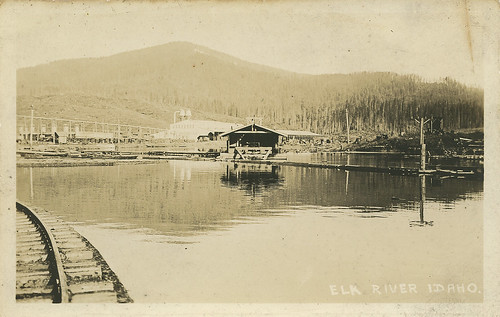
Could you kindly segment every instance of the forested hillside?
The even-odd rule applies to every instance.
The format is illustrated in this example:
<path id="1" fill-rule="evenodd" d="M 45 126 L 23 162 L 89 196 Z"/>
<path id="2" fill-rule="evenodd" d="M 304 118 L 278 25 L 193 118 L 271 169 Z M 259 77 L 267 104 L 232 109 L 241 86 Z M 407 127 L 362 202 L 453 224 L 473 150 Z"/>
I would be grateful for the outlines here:
<path id="1" fill-rule="evenodd" d="M 483 126 L 483 89 L 467 87 L 451 79 L 429 84 L 415 75 L 400 75 L 392 73 L 370 73 L 314 75 L 298 74 L 254 64 L 190 43 L 177 42 L 107 57 L 59 61 L 53 63 L 18 70 L 18 114 L 29 109 L 29 100 L 38 99 L 42 104 L 44 99 L 61 100 L 46 108 L 45 112 L 61 113 L 61 109 L 68 107 L 68 98 L 55 98 L 54 96 L 83 96 L 79 107 L 73 107 L 74 113 L 65 111 L 65 115 L 79 118 L 87 107 L 81 104 L 97 99 L 110 101 L 116 113 L 122 103 L 130 117 L 137 113 L 169 124 L 173 119 L 171 112 L 183 108 L 190 108 L 202 119 L 207 118 L 223 120 L 236 117 L 262 116 L 265 124 L 277 128 L 310 130 L 318 133 L 327 134 L 346 130 L 345 109 L 349 110 L 351 129 L 392 133 L 398 133 L 414 126 L 413 117 L 424 115 L 444 118 L 444 129 L 474 128 Z M 120 119 L 127 120 L 127 114 Z"/>

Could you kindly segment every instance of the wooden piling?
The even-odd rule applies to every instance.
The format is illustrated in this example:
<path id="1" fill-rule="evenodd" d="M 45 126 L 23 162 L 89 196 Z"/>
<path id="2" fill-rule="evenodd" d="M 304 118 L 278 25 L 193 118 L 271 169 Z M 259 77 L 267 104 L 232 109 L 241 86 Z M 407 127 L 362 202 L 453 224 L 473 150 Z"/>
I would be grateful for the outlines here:
<path id="1" fill-rule="evenodd" d="M 425 185 L 426 176 L 424 175 L 420 175 L 420 223 L 424 223 L 424 204 L 426 197 L 426 183 Z"/>

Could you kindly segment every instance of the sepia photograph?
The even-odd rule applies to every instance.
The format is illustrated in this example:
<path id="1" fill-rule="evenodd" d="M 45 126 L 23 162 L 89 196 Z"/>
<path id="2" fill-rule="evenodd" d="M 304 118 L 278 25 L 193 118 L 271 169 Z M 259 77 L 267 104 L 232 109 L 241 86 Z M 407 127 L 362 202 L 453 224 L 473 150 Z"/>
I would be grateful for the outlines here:
<path id="1" fill-rule="evenodd" d="M 498 150 L 498 128 L 490 124 L 500 118 L 498 106 L 489 91 L 496 88 L 498 72 L 498 31 L 498 4 L 494 1 L 234 1 L 107 1 L 84 2 L 38 1 L 3 2 L 0 6 L 2 85 L 2 206 L 3 220 L 2 249 L 9 255 L 3 261 L 6 299 L 11 313 L 64 315 L 75 307 L 75 313 L 93 315 L 160 314 L 176 308 L 176 314 L 189 314 L 190 307 L 214 316 L 222 308 L 227 316 L 233 304 L 243 304 L 248 314 L 269 314 L 282 304 L 291 312 L 326 312 L 341 307 L 345 313 L 384 314 L 369 307 L 392 309 L 393 314 L 442 314 L 441 307 L 460 315 L 494 313 L 483 307 L 498 290 L 489 288 L 489 249 L 494 244 L 487 232 L 494 225 L 485 197 L 493 172 L 485 171 L 485 141 Z"/>

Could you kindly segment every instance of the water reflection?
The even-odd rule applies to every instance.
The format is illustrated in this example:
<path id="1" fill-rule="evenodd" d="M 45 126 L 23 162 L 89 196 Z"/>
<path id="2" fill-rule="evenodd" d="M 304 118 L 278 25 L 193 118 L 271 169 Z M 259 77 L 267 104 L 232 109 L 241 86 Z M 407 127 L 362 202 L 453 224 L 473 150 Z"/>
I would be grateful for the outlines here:
<path id="1" fill-rule="evenodd" d="M 266 191 L 272 188 L 283 186 L 283 176 L 280 175 L 280 166 L 274 165 L 244 164 L 228 164 L 226 167 L 226 173 L 221 178 L 222 185 L 230 187 L 235 187 L 246 192 L 250 196 L 255 197 L 264 195 Z"/>
<path id="2" fill-rule="evenodd" d="M 349 170 L 347 170 L 345 171 L 346 175 L 346 180 L 345 191 L 346 195 L 348 194 L 348 190 L 349 178 Z M 351 156 L 347 156 L 347 165 L 350 165 L 350 161 L 349 157 Z"/>
<path id="3" fill-rule="evenodd" d="M 391 154 L 379 153 L 375 154 L 345 153 L 328 153 L 300 154 L 288 153 L 287 157 L 289 161 L 338 164 L 342 165 L 347 164 L 380 167 L 394 167 L 419 168 L 419 156 L 410 156 L 402 154 Z M 460 166 L 463 167 L 482 167 L 482 162 L 478 160 L 468 160 L 456 158 L 431 158 L 430 163 L 429 161 L 430 166 L 438 166 L 444 169 Z"/>
<path id="4" fill-rule="evenodd" d="M 420 180 L 420 190 L 419 213 L 420 217 L 419 221 L 410 221 L 410 226 L 433 226 L 433 221 L 425 221 L 424 218 L 424 210 L 426 198 L 426 175 L 421 175 L 419 176 Z"/>
<path id="5" fill-rule="evenodd" d="M 157 230 L 162 234 L 180 236 L 197 234 L 210 230 L 220 230 L 240 222 L 249 222 L 256 216 L 272 216 L 282 213 L 292 213 L 296 210 L 320 211 L 323 216 L 345 214 L 363 218 L 386 217 L 391 213 L 416 209 L 419 202 L 436 202 L 443 211 L 452 211 L 455 200 L 472 198 L 483 192 L 483 184 L 480 180 L 426 177 L 422 178 L 353 171 L 300 167 L 194 161 L 172 161 L 149 165 L 130 165 L 56 168 L 17 168 L 17 198 L 53 211 L 71 221 L 98 223 L 123 224 Z M 422 184 L 426 185 L 422 194 Z"/>
<path id="6" fill-rule="evenodd" d="M 183 182 L 187 181 L 188 182 L 192 181 L 191 180 L 191 166 L 181 164 L 179 167 L 179 164 L 175 164 L 174 166 L 173 164 L 173 175 L 174 179 L 177 179 Z"/>

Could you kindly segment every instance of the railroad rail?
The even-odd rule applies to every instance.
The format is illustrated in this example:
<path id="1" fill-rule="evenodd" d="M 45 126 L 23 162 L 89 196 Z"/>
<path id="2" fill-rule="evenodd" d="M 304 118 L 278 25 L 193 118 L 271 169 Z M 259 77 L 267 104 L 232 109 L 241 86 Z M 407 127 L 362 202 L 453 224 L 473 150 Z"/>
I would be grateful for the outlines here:
<path id="1" fill-rule="evenodd" d="M 16 202 L 16 301 L 21 302 L 41 302 L 64 303 L 86 302 L 101 303 L 132 302 L 123 286 L 99 253 L 88 241 L 62 220 L 41 209 L 29 207 L 22 203 Z"/>

